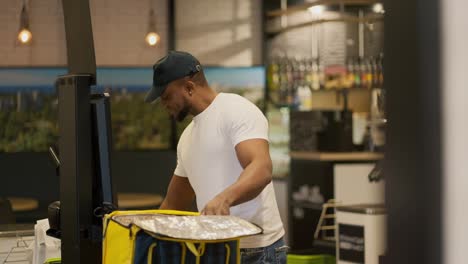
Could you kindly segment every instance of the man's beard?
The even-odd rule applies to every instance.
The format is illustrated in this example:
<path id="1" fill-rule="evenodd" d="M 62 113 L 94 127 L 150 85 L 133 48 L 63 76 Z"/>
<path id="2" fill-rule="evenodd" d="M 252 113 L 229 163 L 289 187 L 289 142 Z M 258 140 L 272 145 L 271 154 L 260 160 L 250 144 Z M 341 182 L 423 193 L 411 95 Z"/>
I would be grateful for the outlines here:
<path id="1" fill-rule="evenodd" d="M 190 108 L 189 106 L 185 106 L 177 115 L 175 118 L 178 122 L 180 122 L 184 120 L 189 113 Z"/>

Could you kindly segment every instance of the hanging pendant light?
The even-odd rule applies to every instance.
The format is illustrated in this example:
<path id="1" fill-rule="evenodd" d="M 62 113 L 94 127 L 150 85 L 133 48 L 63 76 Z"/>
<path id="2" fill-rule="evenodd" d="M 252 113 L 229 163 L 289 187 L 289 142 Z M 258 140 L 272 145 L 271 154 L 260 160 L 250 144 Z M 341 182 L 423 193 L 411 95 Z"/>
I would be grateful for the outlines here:
<path id="1" fill-rule="evenodd" d="M 384 8 L 382 3 L 375 3 L 372 7 L 373 12 L 380 14 L 384 14 L 385 12 Z"/>
<path id="2" fill-rule="evenodd" d="M 311 13 L 315 15 L 319 15 L 323 13 L 325 10 L 325 6 L 321 5 L 317 5 L 315 6 L 310 7 L 309 6 L 308 11 Z"/>
<path id="3" fill-rule="evenodd" d="M 29 15 L 27 10 L 25 1 L 23 1 L 23 4 L 20 16 L 20 28 L 18 34 L 18 39 L 19 43 L 24 45 L 30 43 L 32 38 L 32 34 L 29 28 Z"/>
<path id="4" fill-rule="evenodd" d="M 153 8 L 151 6 L 149 17 L 149 23 L 148 32 L 146 35 L 145 39 L 146 43 L 150 46 L 154 46 L 158 43 L 159 43 L 160 38 L 159 34 L 157 34 L 156 30 L 155 21 L 155 17 Z"/>

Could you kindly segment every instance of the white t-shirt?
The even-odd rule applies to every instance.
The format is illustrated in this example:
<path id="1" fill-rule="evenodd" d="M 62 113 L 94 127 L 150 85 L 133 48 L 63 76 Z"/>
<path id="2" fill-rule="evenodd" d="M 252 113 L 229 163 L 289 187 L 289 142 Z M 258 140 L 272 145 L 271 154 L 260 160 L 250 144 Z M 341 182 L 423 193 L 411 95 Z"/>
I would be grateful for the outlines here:
<path id="1" fill-rule="evenodd" d="M 246 99 L 236 94 L 219 93 L 208 107 L 202 112 L 194 117 L 192 122 L 185 129 L 178 143 L 177 152 L 178 161 L 174 174 L 183 177 L 187 177 L 196 195 L 198 209 L 202 210 L 209 201 L 228 187 L 237 181 L 243 169 L 236 155 L 235 146 L 245 140 L 258 138 L 268 140 L 268 123 L 262 112 L 252 103 Z M 241 248 L 252 248 L 269 246 L 284 235 L 283 225 L 280 218 L 272 183 L 269 183 L 257 197 L 249 201 L 230 208 L 230 214 L 242 218 L 259 226 L 264 230 L 262 234 L 241 239 Z"/>

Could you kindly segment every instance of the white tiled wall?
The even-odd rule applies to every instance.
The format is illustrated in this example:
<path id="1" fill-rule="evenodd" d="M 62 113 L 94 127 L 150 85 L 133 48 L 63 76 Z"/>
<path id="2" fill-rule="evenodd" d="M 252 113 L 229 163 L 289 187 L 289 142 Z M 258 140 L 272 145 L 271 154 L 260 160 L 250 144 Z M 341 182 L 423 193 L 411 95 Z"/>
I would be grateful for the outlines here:
<path id="1" fill-rule="evenodd" d="M 101 66 L 108 65 L 117 66 L 121 65 L 138 66 L 145 66 L 153 64 L 156 59 L 166 53 L 167 47 L 167 0 L 140 1 L 122 0 L 90 0 L 96 58 L 97 64 Z M 62 4 L 62 0 L 29 0 L 30 26 L 33 36 L 33 42 L 28 46 L 20 46 L 16 41 L 19 25 L 19 18 L 22 5 L 22 1 L 16 0 L 0 0 L 0 66 L 54 66 L 66 64 L 66 51 Z M 162 40 L 157 47 L 149 47 L 145 44 L 144 39 L 147 30 L 150 5 L 153 5 L 156 17 L 156 26 Z"/>
<path id="2" fill-rule="evenodd" d="M 247 66 L 261 64 L 261 1 L 249 0 L 206 0 L 202 1 L 179 0 L 175 2 L 176 12 L 176 48 L 191 52 L 205 64 L 229 66 Z M 148 66 L 166 53 L 168 48 L 167 35 L 168 28 L 167 13 L 168 0 L 90 0 L 96 58 L 97 66 Z M 62 4 L 62 0 L 25 0 L 29 3 L 30 25 L 34 41 L 28 46 L 20 46 L 16 40 L 19 27 L 19 20 L 22 4 L 21 0 L 1 0 L 0 17 L 0 67 L 11 66 L 61 66 L 66 64 L 66 48 Z M 148 27 L 149 5 L 153 5 L 156 17 L 156 26 L 162 41 L 156 48 L 148 47 L 143 40 Z"/>
<path id="3" fill-rule="evenodd" d="M 258 65 L 262 63 L 261 58 L 262 39 L 261 24 L 261 1 L 253 0 L 206 0 L 202 1 L 180 0 L 175 1 L 176 15 L 176 49 L 188 51 L 195 55 L 203 64 L 208 65 L 237 66 L 245 66 Z"/>
<path id="4" fill-rule="evenodd" d="M 336 64 L 344 64 L 347 57 L 357 57 L 359 48 L 358 27 L 358 23 L 332 21 L 324 23 L 295 28 L 277 35 L 268 42 L 267 51 L 269 57 L 285 56 L 290 57 L 309 58 L 318 56 L 325 65 Z M 380 20 L 379 22 L 365 23 L 363 28 L 364 34 L 363 49 L 364 47 L 364 57 L 375 57 L 381 53 L 383 48 L 383 24 Z M 285 22 L 289 26 L 296 25 L 320 19 L 335 19 L 340 17 L 340 14 L 334 11 L 326 11 L 319 16 L 310 14 L 309 12 L 303 11 L 288 16 Z M 270 30 L 279 29 L 281 24 L 281 17 L 274 19 L 269 19 L 266 26 Z M 358 13 L 353 13 L 356 17 Z"/>
<path id="5" fill-rule="evenodd" d="M 282 56 L 303 58 L 320 57 L 323 64 L 341 64 L 345 62 L 346 50 L 346 24 L 342 22 L 329 22 L 315 25 L 296 28 L 277 35 L 268 42 L 268 54 L 272 57 Z M 287 16 L 286 23 L 289 26 L 295 25 L 319 19 L 330 19 L 339 17 L 336 12 L 325 12 L 319 17 L 313 15 L 306 11 Z M 267 25 L 268 29 L 278 29 L 280 24 L 280 18 L 269 20 Z"/>

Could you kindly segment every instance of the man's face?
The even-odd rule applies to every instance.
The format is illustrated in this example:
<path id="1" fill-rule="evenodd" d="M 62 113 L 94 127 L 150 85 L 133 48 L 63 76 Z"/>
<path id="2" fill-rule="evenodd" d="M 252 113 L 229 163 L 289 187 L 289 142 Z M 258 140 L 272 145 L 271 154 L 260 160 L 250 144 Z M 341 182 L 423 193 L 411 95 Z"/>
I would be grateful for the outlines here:
<path id="1" fill-rule="evenodd" d="M 172 81 L 174 82 L 169 83 L 164 92 L 161 96 L 161 102 L 166 109 L 170 114 L 170 115 L 178 121 L 183 121 L 190 111 L 190 104 L 188 98 L 188 92 L 185 86 L 185 80 Z"/>

